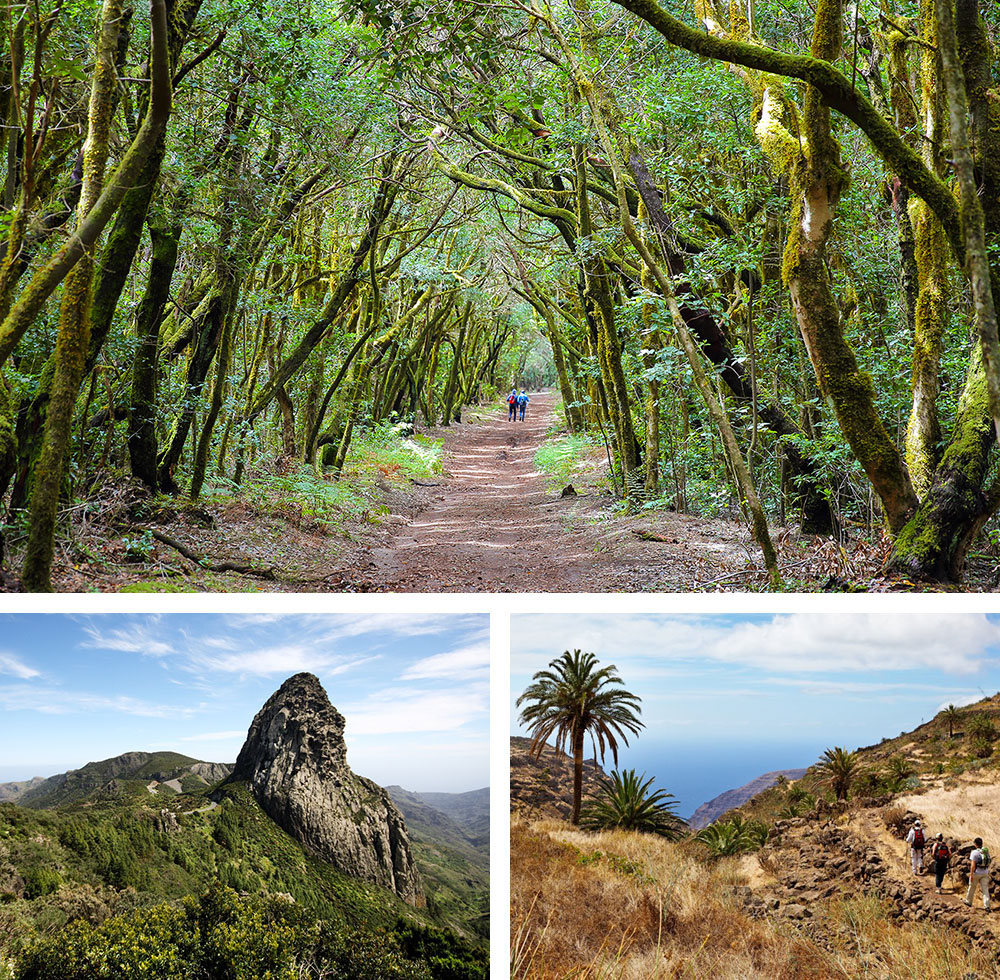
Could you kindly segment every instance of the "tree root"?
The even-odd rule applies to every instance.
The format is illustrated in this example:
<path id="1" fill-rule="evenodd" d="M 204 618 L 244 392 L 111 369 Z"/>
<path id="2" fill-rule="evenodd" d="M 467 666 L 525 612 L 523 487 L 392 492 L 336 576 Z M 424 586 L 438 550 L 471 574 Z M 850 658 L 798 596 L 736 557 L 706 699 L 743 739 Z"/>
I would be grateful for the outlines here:
<path id="1" fill-rule="evenodd" d="M 150 532 L 155 539 L 179 552 L 182 556 L 197 564 L 201 568 L 214 572 L 232 572 L 273 581 L 277 580 L 277 570 L 275 566 L 264 569 L 255 566 L 226 561 L 211 564 L 207 558 L 198 554 L 182 543 L 161 531 L 150 528 Z"/>

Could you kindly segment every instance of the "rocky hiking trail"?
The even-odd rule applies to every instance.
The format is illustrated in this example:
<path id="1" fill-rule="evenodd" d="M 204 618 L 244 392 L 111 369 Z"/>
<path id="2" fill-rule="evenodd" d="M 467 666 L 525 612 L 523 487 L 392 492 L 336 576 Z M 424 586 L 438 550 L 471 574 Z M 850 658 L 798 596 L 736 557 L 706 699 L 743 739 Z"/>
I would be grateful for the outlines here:
<path id="1" fill-rule="evenodd" d="M 408 519 L 394 515 L 396 531 L 361 551 L 338 579 L 344 590 L 418 592 L 568 592 L 669 591 L 689 589 L 731 567 L 744 571 L 748 568 L 748 535 L 739 524 L 657 511 L 656 516 L 612 517 L 608 510 L 612 497 L 589 492 L 564 498 L 534 466 L 534 455 L 554 423 L 555 396 L 551 391 L 532 394 L 524 422 L 507 422 L 506 413 L 467 412 L 467 422 L 429 431 L 429 435 L 444 439 L 443 475 L 437 486 L 423 488 L 422 508 Z M 638 534 L 652 530 L 661 540 L 644 540 Z"/>
<path id="2" fill-rule="evenodd" d="M 924 875 L 912 875 L 908 847 L 899 835 L 918 815 L 912 812 L 892 815 L 893 827 L 887 827 L 884 814 L 893 808 L 862 808 L 848 814 L 846 821 L 838 813 L 839 807 L 827 805 L 821 814 L 778 821 L 758 859 L 767 881 L 763 889 L 743 886 L 741 898 L 752 915 L 776 915 L 808 926 L 811 938 L 822 944 L 823 930 L 815 903 L 826 899 L 851 897 L 868 892 L 890 902 L 890 918 L 899 921 L 924 921 L 959 931 L 977 941 L 994 942 L 1000 931 L 997 913 L 998 903 L 994 895 L 994 913 L 985 913 L 978 893 L 972 909 L 965 905 L 966 881 L 962 873 L 968 862 L 962 853 L 955 852 L 940 895 L 935 892 L 935 877 L 926 860 Z"/>

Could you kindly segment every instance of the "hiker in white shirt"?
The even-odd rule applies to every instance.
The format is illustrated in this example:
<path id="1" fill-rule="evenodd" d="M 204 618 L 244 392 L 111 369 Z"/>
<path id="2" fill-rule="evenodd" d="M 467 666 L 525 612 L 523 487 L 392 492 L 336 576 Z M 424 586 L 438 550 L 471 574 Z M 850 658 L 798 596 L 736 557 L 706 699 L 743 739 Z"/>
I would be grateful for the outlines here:
<path id="1" fill-rule="evenodd" d="M 920 820 L 918 818 L 914 823 L 906 838 L 906 842 L 910 845 L 910 851 L 912 870 L 912 874 L 917 875 L 923 873 L 923 861 L 924 843 L 925 837 Z"/>
<path id="2" fill-rule="evenodd" d="M 989 877 L 990 856 L 988 849 L 984 847 L 982 839 L 978 837 L 974 841 L 974 847 L 969 856 L 970 861 L 969 884 L 965 904 L 971 907 L 974 895 L 977 888 L 982 892 L 985 911 L 990 912 Z"/>

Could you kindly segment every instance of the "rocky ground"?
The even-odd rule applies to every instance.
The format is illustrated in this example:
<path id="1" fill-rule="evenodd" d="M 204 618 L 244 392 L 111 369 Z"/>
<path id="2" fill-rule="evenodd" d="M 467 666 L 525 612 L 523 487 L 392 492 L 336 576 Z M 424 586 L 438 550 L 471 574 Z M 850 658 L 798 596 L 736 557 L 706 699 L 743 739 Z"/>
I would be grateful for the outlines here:
<path id="1" fill-rule="evenodd" d="M 936 894 L 933 874 L 928 868 L 923 875 L 913 876 L 904 835 L 918 814 L 890 803 L 884 806 L 873 800 L 871 806 L 835 807 L 821 804 L 812 815 L 775 822 L 766 846 L 757 854 L 762 873 L 755 887 L 743 886 L 739 895 L 750 912 L 759 916 L 772 915 L 808 924 L 810 937 L 822 944 L 825 900 L 870 894 L 889 902 L 888 918 L 897 921 L 926 922 L 956 930 L 975 940 L 993 942 L 1000 933 L 999 917 L 986 914 L 978 899 L 972 908 L 965 906 L 967 856 L 973 845 L 968 841 L 950 840 L 953 858 L 940 895 Z"/>
<path id="2" fill-rule="evenodd" d="M 569 820 L 572 808 L 573 763 L 571 757 L 545 744 L 539 757 L 530 754 L 531 739 L 515 736 L 510 738 L 510 797 L 512 810 L 519 812 L 527 819 L 548 818 Z M 583 777 L 583 799 L 596 790 L 599 777 L 604 774 L 592 759 L 585 761 Z"/>

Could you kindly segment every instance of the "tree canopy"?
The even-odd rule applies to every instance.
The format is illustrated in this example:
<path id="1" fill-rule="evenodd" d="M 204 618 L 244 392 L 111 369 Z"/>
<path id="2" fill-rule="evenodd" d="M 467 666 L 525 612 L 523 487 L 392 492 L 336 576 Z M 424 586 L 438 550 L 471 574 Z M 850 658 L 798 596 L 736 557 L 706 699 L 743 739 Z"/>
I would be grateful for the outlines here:
<path id="1" fill-rule="evenodd" d="M 827 0 L 810 9 L 762 0 L 678 8 L 648 0 L 489 3 L 280 0 L 265 7 L 240 0 L 152 0 L 149 11 L 115 0 L 0 5 L 6 47 L 0 60 L 2 227 L 0 242 L 0 487 L 8 514 L 5 537 L 28 589 L 50 589 L 54 542 L 67 501 L 87 496 L 98 472 L 128 472 L 151 491 L 198 497 L 210 486 L 240 487 L 250 467 L 285 459 L 337 476 L 358 432 L 409 417 L 444 426 L 512 382 L 558 386 L 567 428 L 606 441 L 616 494 L 631 508 L 669 506 L 683 512 L 743 511 L 775 587 L 781 582 L 769 525 L 795 517 L 806 532 L 885 534 L 891 569 L 917 579 L 959 579 L 970 549 L 1000 507 L 996 444 L 1000 423 L 1000 353 L 996 325 L 1000 183 L 996 7 L 973 0 L 915 0 L 851 6 Z"/>

